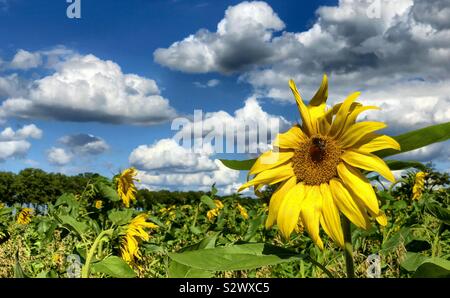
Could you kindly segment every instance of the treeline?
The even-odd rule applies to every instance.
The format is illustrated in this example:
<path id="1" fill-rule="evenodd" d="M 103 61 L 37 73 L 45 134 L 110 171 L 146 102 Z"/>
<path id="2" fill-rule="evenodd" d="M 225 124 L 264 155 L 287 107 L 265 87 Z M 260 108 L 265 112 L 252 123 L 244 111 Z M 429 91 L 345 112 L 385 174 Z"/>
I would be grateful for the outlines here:
<path id="1" fill-rule="evenodd" d="M 40 205 L 55 202 L 63 193 L 81 194 L 89 183 L 93 183 L 96 180 L 111 180 L 96 173 L 85 173 L 73 176 L 70 176 L 59 173 L 48 173 L 40 169 L 31 168 L 27 168 L 16 174 L 11 172 L 0 172 L 0 201 L 10 205 L 16 203 L 25 204 L 35 204 Z M 139 189 L 137 195 L 137 201 L 135 206 L 147 209 L 152 205 L 156 203 L 171 204 L 185 204 L 192 203 L 199 200 L 206 193 L 199 191 L 190 191 L 186 192 L 162 190 L 158 191 L 150 191 L 146 189 Z"/>

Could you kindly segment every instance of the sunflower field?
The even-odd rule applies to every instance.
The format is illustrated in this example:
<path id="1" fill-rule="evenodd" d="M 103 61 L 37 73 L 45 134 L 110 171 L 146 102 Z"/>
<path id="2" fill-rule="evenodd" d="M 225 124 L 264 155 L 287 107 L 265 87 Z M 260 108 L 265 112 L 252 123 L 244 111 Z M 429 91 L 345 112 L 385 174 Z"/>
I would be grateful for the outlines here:
<path id="1" fill-rule="evenodd" d="M 200 197 L 167 204 L 156 199 L 151 205 L 139 204 L 136 169 L 129 168 L 110 179 L 95 175 L 80 189 L 62 194 L 55 200 L 37 208 L 17 203 L 0 203 L 0 277 L 76 278 L 137 277 L 147 278 L 182 277 L 322 277 L 327 278 L 350 277 L 388 277 L 395 278 L 418 277 L 450 277 L 450 204 L 449 175 L 415 161 L 394 160 L 387 157 L 446 140 L 450 137 L 450 123 L 444 123 L 392 137 L 373 133 L 385 127 L 384 123 L 355 120 L 362 111 L 378 108 L 355 103 L 358 93 L 352 94 L 343 102 L 329 109 L 325 105 L 328 95 L 327 79 L 325 75 L 322 84 L 314 97 L 305 105 L 293 81 L 289 84 L 296 100 L 303 123 L 275 137 L 273 149 L 252 160 L 221 160 L 229 168 L 248 171 L 248 180 L 238 189 L 252 188 L 258 198 L 245 197 L 239 193 L 221 197 L 219 189 L 212 185 L 211 190 Z M 401 177 L 394 177 L 392 170 L 403 170 Z"/>

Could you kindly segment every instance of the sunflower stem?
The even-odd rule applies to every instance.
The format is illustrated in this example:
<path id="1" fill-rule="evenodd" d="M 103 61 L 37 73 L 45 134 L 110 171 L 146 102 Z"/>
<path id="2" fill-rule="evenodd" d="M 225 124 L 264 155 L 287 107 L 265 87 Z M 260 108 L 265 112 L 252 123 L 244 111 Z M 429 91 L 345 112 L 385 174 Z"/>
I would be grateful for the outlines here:
<path id="1" fill-rule="evenodd" d="M 342 228 L 343 226 L 344 240 L 344 252 L 346 267 L 347 278 L 354 278 L 355 276 L 354 270 L 353 251 L 352 241 L 351 234 L 351 228 L 349 220 L 345 217 L 343 217 Z"/>
<path id="2" fill-rule="evenodd" d="M 112 234 L 114 230 L 113 229 L 109 229 L 109 230 L 102 231 L 95 240 L 92 246 L 89 250 L 86 257 L 86 261 L 82 269 L 82 272 L 81 277 L 84 278 L 88 278 L 90 273 L 90 268 L 91 262 L 97 247 L 104 236 L 110 235 Z"/>

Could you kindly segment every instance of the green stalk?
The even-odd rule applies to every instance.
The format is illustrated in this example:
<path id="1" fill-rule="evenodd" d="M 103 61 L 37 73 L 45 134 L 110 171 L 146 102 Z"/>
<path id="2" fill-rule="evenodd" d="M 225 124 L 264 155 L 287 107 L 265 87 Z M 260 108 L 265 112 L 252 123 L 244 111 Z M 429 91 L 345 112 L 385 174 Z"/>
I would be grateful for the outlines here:
<path id="1" fill-rule="evenodd" d="M 349 220 L 344 216 L 343 215 L 343 220 L 342 224 L 344 236 L 344 252 L 346 267 L 347 278 L 355 278 L 354 267 L 353 254 L 353 250 L 351 234 L 351 228 Z"/>
<path id="2" fill-rule="evenodd" d="M 113 229 L 109 229 L 109 230 L 102 231 L 97 237 L 94 242 L 92 246 L 89 250 L 86 259 L 86 261 L 82 269 L 82 272 L 81 277 L 84 278 L 88 278 L 90 273 L 90 267 L 92 259 L 97 247 L 104 236 L 108 236 L 112 234 L 114 230 Z"/>

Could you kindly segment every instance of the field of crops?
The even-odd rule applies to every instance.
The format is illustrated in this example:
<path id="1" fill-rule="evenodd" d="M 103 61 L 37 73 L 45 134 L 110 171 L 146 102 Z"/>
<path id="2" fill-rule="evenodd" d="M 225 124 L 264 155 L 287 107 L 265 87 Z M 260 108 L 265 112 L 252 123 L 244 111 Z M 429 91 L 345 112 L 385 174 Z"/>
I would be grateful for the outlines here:
<path id="1" fill-rule="evenodd" d="M 93 179 L 82 189 L 75 193 L 65 193 L 54 202 L 39 210 L 23 208 L 20 204 L 10 205 L 2 204 L 0 211 L 0 277 L 228 277 L 346 277 L 345 259 L 341 249 L 323 234 L 324 249 L 317 248 L 300 223 L 288 240 L 281 236 L 276 226 L 266 230 L 263 225 L 266 220 L 271 189 L 265 190 L 259 199 L 243 198 L 237 195 L 225 197 L 218 196 L 215 187 L 199 200 L 185 200 L 179 204 L 154 204 L 147 210 L 132 207 L 137 203 L 134 198 L 133 171 L 129 170 L 109 181 L 103 178 Z M 388 222 L 385 227 L 375 224 L 366 231 L 352 227 L 353 257 L 356 277 L 377 277 L 448 276 L 448 260 L 450 256 L 450 213 L 447 207 L 450 201 L 449 180 L 448 174 L 443 174 L 427 168 L 420 172 L 411 170 L 393 185 L 376 184 L 377 194 L 381 208 L 387 216 Z"/>

